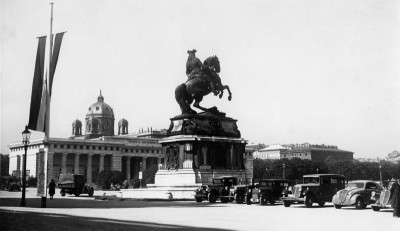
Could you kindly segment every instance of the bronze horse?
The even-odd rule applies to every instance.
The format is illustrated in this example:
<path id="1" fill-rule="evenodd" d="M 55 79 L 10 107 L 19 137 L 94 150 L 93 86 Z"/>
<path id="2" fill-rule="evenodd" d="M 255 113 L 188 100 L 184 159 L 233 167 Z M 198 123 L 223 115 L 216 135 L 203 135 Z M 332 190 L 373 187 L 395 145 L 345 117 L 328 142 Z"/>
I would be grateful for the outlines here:
<path id="1" fill-rule="evenodd" d="M 187 82 L 180 85 L 175 89 L 175 98 L 178 103 L 183 114 L 194 114 L 198 113 L 189 106 L 194 102 L 193 106 L 200 109 L 205 112 L 218 113 L 217 107 L 207 108 L 201 107 L 200 104 L 204 96 L 208 95 L 212 90 L 210 84 L 210 80 L 213 80 L 214 84 L 214 96 L 219 94 L 219 98 L 222 98 L 224 89 L 228 90 L 229 94 L 228 99 L 230 102 L 232 95 L 228 85 L 222 85 L 221 80 L 218 74 L 220 71 L 220 63 L 217 56 L 211 56 L 204 61 L 204 65 L 207 67 L 203 71 L 204 74 L 200 77 L 195 77 L 188 80 Z"/>

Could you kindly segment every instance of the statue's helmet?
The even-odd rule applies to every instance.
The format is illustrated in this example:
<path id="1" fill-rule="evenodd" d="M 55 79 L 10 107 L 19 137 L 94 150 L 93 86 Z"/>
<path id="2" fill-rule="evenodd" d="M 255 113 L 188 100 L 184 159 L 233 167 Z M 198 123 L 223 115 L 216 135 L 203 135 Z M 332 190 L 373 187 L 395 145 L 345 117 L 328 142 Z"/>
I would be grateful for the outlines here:
<path id="1" fill-rule="evenodd" d="M 198 51 L 195 49 L 191 50 L 188 50 L 187 53 L 190 54 L 194 54 Z"/>

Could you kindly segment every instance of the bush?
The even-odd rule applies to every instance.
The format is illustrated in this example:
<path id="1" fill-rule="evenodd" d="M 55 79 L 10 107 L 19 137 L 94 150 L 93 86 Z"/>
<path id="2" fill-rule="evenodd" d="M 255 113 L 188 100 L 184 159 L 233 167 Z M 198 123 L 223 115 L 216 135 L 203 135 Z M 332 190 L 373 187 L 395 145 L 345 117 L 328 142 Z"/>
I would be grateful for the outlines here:
<path id="1" fill-rule="evenodd" d="M 37 185 L 37 178 L 32 176 L 30 176 L 27 181 L 27 183 L 28 187 L 33 186 L 31 187 L 36 187 Z"/>
<path id="2" fill-rule="evenodd" d="M 115 184 L 119 184 L 121 185 L 124 180 L 124 176 L 123 176 L 122 172 L 114 170 L 104 170 L 100 172 L 99 172 L 97 177 L 96 180 L 96 184 L 100 186 L 103 189 L 110 189 L 110 187 L 111 183 Z"/>

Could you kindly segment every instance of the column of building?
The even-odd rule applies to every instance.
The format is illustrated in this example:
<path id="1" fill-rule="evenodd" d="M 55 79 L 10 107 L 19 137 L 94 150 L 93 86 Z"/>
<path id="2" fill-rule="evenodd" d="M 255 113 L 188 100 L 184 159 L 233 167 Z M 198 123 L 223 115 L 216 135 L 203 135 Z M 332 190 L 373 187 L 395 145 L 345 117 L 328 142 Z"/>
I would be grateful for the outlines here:
<path id="1" fill-rule="evenodd" d="M 75 157 L 74 170 L 74 174 L 79 174 L 80 170 L 79 168 L 80 164 L 80 153 L 75 153 Z"/>
<path id="2" fill-rule="evenodd" d="M 100 172 L 104 170 L 104 160 L 105 154 L 100 154 L 99 165 L 99 172 Z"/>
<path id="3" fill-rule="evenodd" d="M 62 153 L 61 168 L 61 173 L 64 173 L 64 175 L 67 171 L 67 166 L 66 168 L 67 161 L 67 157 L 68 153 Z"/>
<path id="4" fill-rule="evenodd" d="M 93 154 L 91 153 L 89 153 L 87 157 L 88 157 L 87 162 L 87 181 L 88 183 L 92 183 L 92 160 Z"/>

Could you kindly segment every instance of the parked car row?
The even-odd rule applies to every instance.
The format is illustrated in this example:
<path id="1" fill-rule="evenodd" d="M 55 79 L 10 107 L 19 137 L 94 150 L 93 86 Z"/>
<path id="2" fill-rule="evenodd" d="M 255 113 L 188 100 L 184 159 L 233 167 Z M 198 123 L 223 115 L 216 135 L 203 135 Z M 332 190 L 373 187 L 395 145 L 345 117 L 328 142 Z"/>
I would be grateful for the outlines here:
<path id="1" fill-rule="evenodd" d="M 207 200 L 211 203 L 215 203 L 218 199 L 223 203 L 231 202 L 242 203 L 258 203 L 261 205 L 274 204 L 278 200 L 282 201 L 285 207 L 290 207 L 293 203 L 305 204 L 305 207 L 310 208 L 315 203 L 320 206 L 324 206 L 326 202 L 332 202 L 337 209 L 348 206 L 353 206 L 357 209 L 363 209 L 370 205 L 374 211 L 378 211 L 382 208 L 390 207 L 390 191 L 384 188 L 377 182 L 366 180 L 351 181 L 346 184 L 344 176 L 335 174 L 312 174 L 303 176 L 303 182 L 293 186 L 291 181 L 280 179 L 261 179 L 258 183 L 248 184 L 238 184 L 237 178 L 232 176 L 228 176 L 213 178 L 212 184 L 204 184 L 195 191 L 195 198 L 196 202 L 201 202 Z"/>

